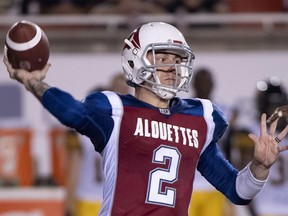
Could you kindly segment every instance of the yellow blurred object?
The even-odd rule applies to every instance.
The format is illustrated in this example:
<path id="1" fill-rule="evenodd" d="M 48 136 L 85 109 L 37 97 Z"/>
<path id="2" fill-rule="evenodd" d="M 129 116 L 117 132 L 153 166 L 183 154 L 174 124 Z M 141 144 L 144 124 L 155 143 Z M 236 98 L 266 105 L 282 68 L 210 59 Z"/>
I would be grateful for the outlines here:
<path id="1" fill-rule="evenodd" d="M 254 148 L 254 144 L 252 140 L 248 137 L 248 133 L 244 132 L 235 132 L 237 133 L 233 134 L 232 141 L 233 147 L 240 149 L 249 149 Z"/>

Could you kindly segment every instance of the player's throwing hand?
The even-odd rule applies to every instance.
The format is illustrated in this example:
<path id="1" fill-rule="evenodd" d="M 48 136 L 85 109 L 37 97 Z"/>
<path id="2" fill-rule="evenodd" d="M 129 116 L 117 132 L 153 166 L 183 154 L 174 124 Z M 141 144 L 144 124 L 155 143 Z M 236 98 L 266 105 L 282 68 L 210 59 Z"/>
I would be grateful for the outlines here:
<path id="1" fill-rule="evenodd" d="M 9 75 L 11 79 L 17 80 L 18 82 L 23 83 L 25 87 L 27 90 L 31 90 L 31 85 L 35 85 L 35 81 L 41 81 L 45 79 L 47 73 L 50 66 L 50 64 L 46 64 L 46 65 L 42 70 L 38 70 L 31 72 L 28 71 L 23 69 L 14 69 L 10 63 L 9 62 L 7 56 L 4 56 L 3 61 L 7 69 Z"/>

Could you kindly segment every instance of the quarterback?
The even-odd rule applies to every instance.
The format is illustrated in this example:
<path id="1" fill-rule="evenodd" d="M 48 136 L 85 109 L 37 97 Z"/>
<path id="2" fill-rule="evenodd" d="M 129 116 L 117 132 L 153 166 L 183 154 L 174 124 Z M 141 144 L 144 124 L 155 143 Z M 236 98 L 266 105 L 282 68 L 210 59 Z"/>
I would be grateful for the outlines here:
<path id="1" fill-rule="evenodd" d="M 275 137 L 281 141 L 288 133 L 288 126 L 278 134 L 275 133 L 277 119 L 270 127 L 266 126 L 266 113 L 261 116 L 260 137 L 250 133 L 250 138 L 254 141 L 255 149 L 253 160 L 242 170 L 238 171 L 223 156 L 218 146 L 217 142 L 225 131 L 228 125 L 221 111 L 211 101 L 202 99 L 182 99 L 176 96 L 179 91 L 187 91 L 192 77 L 192 67 L 195 57 L 193 52 L 180 31 L 170 24 L 159 22 L 154 22 L 141 25 L 135 29 L 125 41 L 122 53 L 122 65 L 127 84 L 135 88 L 135 95 L 123 95 L 108 91 L 89 94 L 84 101 L 77 100 L 70 94 L 48 84 L 43 81 L 49 68 L 49 63 L 44 69 L 31 72 L 19 69 L 14 69 L 4 56 L 4 62 L 11 78 L 15 79 L 24 85 L 26 89 L 36 96 L 47 110 L 66 126 L 76 129 L 80 133 L 90 138 L 96 150 L 102 154 L 105 179 L 102 205 L 100 216 L 117 215 L 182 216 L 187 215 L 193 187 L 194 174 L 196 169 L 217 189 L 230 199 L 234 203 L 240 205 L 248 204 L 262 188 L 268 177 L 270 168 L 277 159 L 281 151 L 287 150 L 288 146 L 279 147 Z"/>

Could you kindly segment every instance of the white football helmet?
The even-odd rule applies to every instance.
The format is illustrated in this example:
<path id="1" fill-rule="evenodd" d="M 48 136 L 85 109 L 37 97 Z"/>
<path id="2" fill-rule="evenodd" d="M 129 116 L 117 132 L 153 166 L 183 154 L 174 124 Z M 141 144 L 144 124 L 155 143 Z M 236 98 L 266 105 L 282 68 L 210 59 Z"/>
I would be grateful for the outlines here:
<path id="1" fill-rule="evenodd" d="M 125 41 L 125 44 L 122 53 L 122 65 L 125 76 L 129 85 L 134 87 L 138 85 L 142 85 L 143 82 L 147 82 L 151 83 L 151 87 L 147 87 L 160 97 L 168 100 L 172 98 L 180 91 L 188 91 L 190 82 L 192 78 L 192 65 L 195 58 L 192 50 L 188 45 L 182 33 L 175 27 L 169 24 L 161 22 L 152 22 L 142 25 L 135 29 Z M 161 83 L 157 74 L 157 68 L 165 66 L 173 67 L 178 80 L 172 85 L 166 85 Z M 169 64 L 156 64 L 155 55 L 158 52 L 175 54 L 180 57 L 181 61 Z M 147 58 L 147 52 L 151 52 L 154 58 L 153 64 Z"/>

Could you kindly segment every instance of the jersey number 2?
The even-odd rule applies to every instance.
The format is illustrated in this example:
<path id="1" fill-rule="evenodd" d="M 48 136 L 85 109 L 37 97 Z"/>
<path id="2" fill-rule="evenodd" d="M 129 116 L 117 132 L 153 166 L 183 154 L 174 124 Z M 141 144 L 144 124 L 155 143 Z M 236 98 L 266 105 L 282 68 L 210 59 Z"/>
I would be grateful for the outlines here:
<path id="1" fill-rule="evenodd" d="M 146 203 L 168 206 L 169 207 L 174 207 L 175 205 L 176 189 L 171 187 L 167 187 L 163 188 L 162 183 L 172 184 L 177 181 L 178 177 L 178 172 L 181 155 L 177 148 L 168 146 L 161 145 L 158 148 L 154 150 L 153 158 L 152 162 L 159 164 L 164 164 L 168 166 L 167 168 L 156 168 L 150 172 L 146 198 Z"/>

